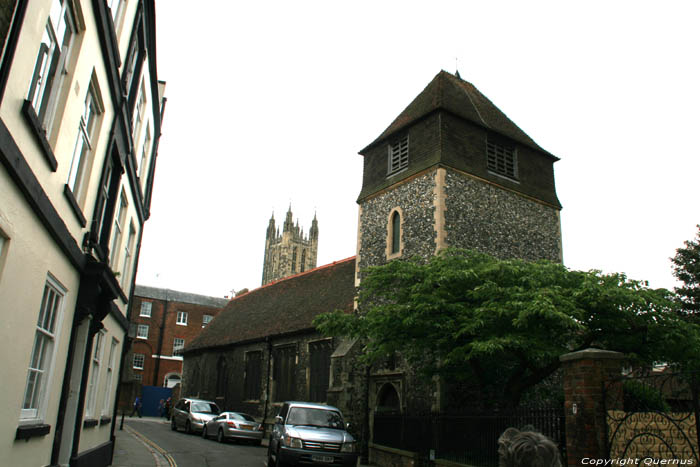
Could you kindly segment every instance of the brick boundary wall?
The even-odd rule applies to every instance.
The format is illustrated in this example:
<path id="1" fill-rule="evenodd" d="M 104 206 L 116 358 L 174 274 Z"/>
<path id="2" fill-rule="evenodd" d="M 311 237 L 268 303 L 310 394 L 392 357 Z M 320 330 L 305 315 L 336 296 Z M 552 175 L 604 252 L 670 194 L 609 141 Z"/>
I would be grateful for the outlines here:
<path id="1" fill-rule="evenodd" d="M 581 466 L 583 458 L 596 459 L 608 459 L 607 432 L 604 393 L 605 382 L 620 375 L 624 355 L 621 353 L 590 348 L 560 356 L 564 376 L 565 412 L 567 463 L 568 467 Z"/>

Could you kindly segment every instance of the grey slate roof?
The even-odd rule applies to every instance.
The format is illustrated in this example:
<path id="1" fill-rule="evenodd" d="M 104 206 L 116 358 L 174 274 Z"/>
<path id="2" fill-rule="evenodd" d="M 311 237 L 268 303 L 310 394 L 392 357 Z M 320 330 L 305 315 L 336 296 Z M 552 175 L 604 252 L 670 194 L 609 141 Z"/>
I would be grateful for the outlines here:
<path id="1" fill-rule="evenodd" d="M 216 307 L 224 307 L 230 299 L 202 295 L 184 292 L 168 289 L 157 288 L 148 286 L 135 285 L 134 295 L 138 297 L 172 301 L 183 303 Z"/>

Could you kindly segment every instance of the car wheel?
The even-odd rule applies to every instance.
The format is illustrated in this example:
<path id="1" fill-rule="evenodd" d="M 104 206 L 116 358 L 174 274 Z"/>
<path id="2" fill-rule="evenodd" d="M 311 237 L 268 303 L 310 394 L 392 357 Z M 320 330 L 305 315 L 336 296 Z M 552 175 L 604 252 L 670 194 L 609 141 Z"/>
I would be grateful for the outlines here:
<path id="1" fill-rule="evenodd" d="M 185 430 L 187 434 L 191 434 L 192 432 L 190 421 L 189 420 L 186 422 L 185 429 Z"/>
<path id="2" fill-rule="evenodd" d="M 177 431 L 177 426 L 174 418 L 172 418 L 171 423 L 171 430 L 176 431 Z"/>
<path id="3" fill-rule="evenodd" d="M 203 427 L 202 432 L 202 438 L 206 439 L 207 437 L 207 430 L 206 423 Z"/>
<path id="4" fill-rule="evenodd" d="M 217 440 L 219 443 L 223 443 L 225 440 L 223 432 L 224 431 L 220 428 L 217 433 Z"/>

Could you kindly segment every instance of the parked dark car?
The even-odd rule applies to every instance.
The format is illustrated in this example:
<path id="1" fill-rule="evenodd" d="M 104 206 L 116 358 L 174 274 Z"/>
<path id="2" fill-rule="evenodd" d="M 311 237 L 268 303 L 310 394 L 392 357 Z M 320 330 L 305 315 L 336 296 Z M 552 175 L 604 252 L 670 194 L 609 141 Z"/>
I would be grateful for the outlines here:
<path id="1" fill-rule="evenodd" d="M 278 467 L 303 464 L 345 466 L 349 467 L 357 464 L 358 453 L 355 440 L 346 430 L 347 426 L 344 421 L 340 410 L 332 406 L 303 402 L 285 402 L 281 407 L 270 435 L 270 440 L 268 448 L 268 467 L 274 466 Z"/>
<path id="2" fill-rule="evenodd" d="M 202 431 L 202 435 L 205 439 L 211 436 L 216 436 L 217 441 L 221 443 L 228 439 L 250 440 L 256 445 L 260 445 L 263 437 L 263 426 L 259 423 L 251 416 L 247 414 L 238 412 L 223 412 L 205 423 Z"/>
<path id="3" fill-rule="evenodd" d="M 188 433 L 201 432 L 205 423 L 213 418 L 220 413 L 220 409 L 215 402 L 190 398 L 183 398 L 172 409 L 171 427 L 174 431 L 182 427 Z"/>

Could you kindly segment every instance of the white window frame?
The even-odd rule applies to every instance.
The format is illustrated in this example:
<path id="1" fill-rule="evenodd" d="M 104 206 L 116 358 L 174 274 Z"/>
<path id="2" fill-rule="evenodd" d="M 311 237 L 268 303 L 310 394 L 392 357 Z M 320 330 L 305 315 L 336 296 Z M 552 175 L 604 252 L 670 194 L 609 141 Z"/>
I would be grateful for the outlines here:
<path id="1" fill-rule="evenodd" d="M 87 184 L 87 168 L 90 167 L 89 161 L 93 154 L 95 140 L 96 130 L 100 116 L 103 112 L 95 85 L 91 82 L 87 92 L 83 110 L 78 127 L 78 134 L 69 171 L 67 183 L 76 199 L 82 199 L 84 188 Z"/>
<path id="2" fill-rule="evenodd" d="M 52 371 L 56 357 L 54 349 L 58 346 L 63 315 L 64 301 L 66 290 L 56 279 L 49 275 L 46 280 L 36 326 L 34 342 L 28 365 L 27 377 L 20 414 L 20 420 L 40 420 L 44 418 L 46 410 L 48 396 L 51 392 L 52 384 Z M 39 377 L 33 381 L 33 376 Z"/>
<path id="3" fill-rule="evenodd" d="M 129 285 L 128 280 L 131 275 L 131 266 L 133 255 L 133 250 L 136 236 L 136 232 L 133 220 L 129 224 L 129 234 L 125 243 L 123 265 L 121 275 L 121 283 L 123 287 L 127 287 Z"/>
<path id="4" fill-rule="evenodd" d="M 113 270 L 117 268 L 118 254 L 121 244 L 121 237 L 122 237 L 125 220 L 128 205 L 124 188 L 122 187 L 118 204 L 117 212 L 114 218 L 114 224 L 112 234 L 112 242 L 110 250 L 110 265 Z"/>
<path id="5" fill-rule="evenodd" d="M 64 78 L 68 73 L 67 65 L 76 34 L 75 20 L 68 0 L 52 0 L 33 74 L 28 93 L 28 98 L 47 134 L 50 134 L 59 94 L 64 84 Z M 59 46 L 59 38 L 63 41 Z"/>
<path id="6" fill-rule="evenodd" d="M 212 315 L 204 314 L 203 317 L 203 322 L 202 326 L 203 328 L 205 327 L 213 320 L 214 316 Z"/>
<path id="7" fill-rule="evenodd" d="M 145 135 L 143 143 L 141 157 L 140 161 L 137 161 L 138 165 L 137 169 L 139 180 L 141 180 L 143 185 L 144 171 L 147 164 L 147 161 L 151 144 L 151 134 L 150 121 L 146 126 Z"/>
<path id="8" fill-rule="evenodd" d="M 401 138 L 388 145 L 388 164 L 387 175 L 390 176 L 402 171 L 408 167 L 409 155 L 409 138 L 407 134 Z"/>
<path id="9" fill-rule="evenodd" d="M 143 301 L 141 302 L 140 313 L 139 317 L 149 317 L 149 319 L 152 315 L 152 302 L 148 301 Z"/>
<path id="10" fill-rule="evenodd" d="M 145 365 L 145 354 L 135 353 L 133 354 L 132 363 L 132 368 L 135 369 L 139 370 L 143 370 Z M 140 366 L 138 366 L 137 361 L 141 362 L 140 363 Z"/>
<path id="11" fill-rule="evenodd" d="M 173 342 L 173 351 L 172 355 L 175 356 L 182 356 L 182 351 L 184 350 L 185 340 L 184 338 L 180 338 L 176 337 Z"/>
<path id="12" fill-rule="evenodd" d="M 188 312 L 182 311 L 178 311 L 176 324 L 179 325 L 187 326 L 188 318 Z"/>
<path id="13" fill-rule="evenodd" d="M 136 106 L 132 124 L 132 136 L 134 141 L 137 141 L 137 137 L 140 133 L 143 122 L 145 117 L 146 101 L 145 78 L 142 78 L 141 82 L 139 86 L 139 92 Z"/>
<path id="14" fill-rule="evenodd" d="M 136 337 L 139 339 L 143 339 L 147 340 L 148 339 L 149 329 L 149 325 L 143 324 L 138 324 L 137 327 L 137 333 Z"/>
<path id="15" fill-rule="evenodd" d="M 113 391 L 112 387 L 114 375 L 115 361 L 119 342 L 116 338 L 112 338 L 110 347 L 109 356 L 107 362 L 105 391 L 103 405 L 101 415 L 108 416 L 111 412 L 111 403 Z"/>
<path id="16" fill-rule="evenodd" d="M 91 371 L 87 394 L 86 401 L 85 416 L 90 417 L 94 415 L 96 405 L 97 391 L 100 379 L 100 371 L 103 349 L 103 344 L 105 333 L 102 331 L 96 333 L 93 339 L 93 346 Z"/>

